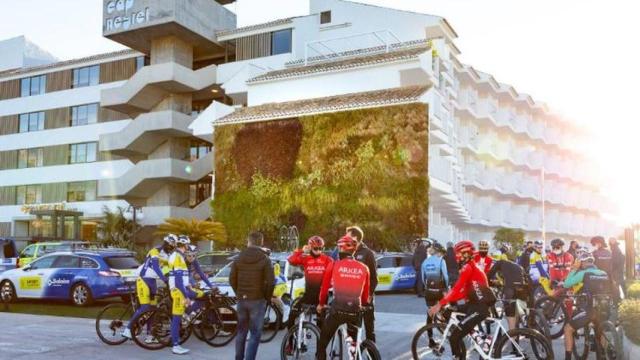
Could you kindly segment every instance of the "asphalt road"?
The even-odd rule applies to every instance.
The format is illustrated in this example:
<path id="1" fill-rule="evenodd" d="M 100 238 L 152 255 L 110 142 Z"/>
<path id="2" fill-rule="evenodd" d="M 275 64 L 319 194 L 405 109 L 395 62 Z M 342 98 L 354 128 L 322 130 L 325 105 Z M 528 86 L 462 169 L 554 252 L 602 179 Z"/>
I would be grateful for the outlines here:
<path id="1" fill-rule="evenodd" d="M 0 359 L 18 360 L 23 359 L 105 360 L 124 359 L 167 359 L 171 358 L 190 359 L 234 359 L 234 342 L 223 348 L 213 348 L 193 337 L 184 346 L 192 350 L 190 354 L 180 357 L 172 354 L 168 348 L 158 351 L 146 351 L 129 342 L 119 346 L 107 346 L 96 337 L 94 320 L 74 318 L 0 313 L 0 321 L 4 330 L 0 332 Z M 391 294 L 376 296 L 376 329 L 379 347 L 383 359 L 405 360 L 410 358 L 410 344 L 413 334 L 423 324 L 425 311 L 424 300 L 410 294 Z M 258 360 L 278 360 L 283 331 L 272 342 L 259 345 Z M 557 359 L 563 359 L 562 339 L 554 341 L 554 349 Z"/>

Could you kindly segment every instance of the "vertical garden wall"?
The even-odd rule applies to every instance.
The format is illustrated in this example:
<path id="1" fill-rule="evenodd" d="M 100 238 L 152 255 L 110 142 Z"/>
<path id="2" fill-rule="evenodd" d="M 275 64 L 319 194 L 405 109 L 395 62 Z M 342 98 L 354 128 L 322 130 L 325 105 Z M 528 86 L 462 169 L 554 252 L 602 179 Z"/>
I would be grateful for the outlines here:
<path id="1" fill-rule="evenodd" d="M 413 237 L 426 235 L 428 207 L 428 114 L 426 104 L 411 104 L 306 116 L 290 119 L 220 126 L 215 129 L 215 194 L 212 206 L 213 218 L 226 226 L 230 246 L 240 245 L 248 232 L 255 229 L 265 232 L 268 240 L 274 241 L 280 226 L 295 224 L 300 230 L 302 239 L 317 233 L 333 244 L 348 224 L 358 224 L 364 229 L 366 242 L 377 249 L 397 249 Z"/>

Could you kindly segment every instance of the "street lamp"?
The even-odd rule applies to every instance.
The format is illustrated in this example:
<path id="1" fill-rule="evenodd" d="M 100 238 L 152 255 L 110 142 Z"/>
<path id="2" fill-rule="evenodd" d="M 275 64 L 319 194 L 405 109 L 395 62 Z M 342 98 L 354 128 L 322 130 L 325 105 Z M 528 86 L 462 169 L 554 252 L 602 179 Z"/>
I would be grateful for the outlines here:
<path id="1" fill-rule="evenodd" d="M 141 207 L 138 207 L 133 205 L 129 205 L 125 211 L 124 210 L 123 217 L 127 220 L 133 221 L 132 241 L 135 245 L 136 237 L 136 233 L 137 221 L 142 221 L 144 218 L 144 214 Z"/>

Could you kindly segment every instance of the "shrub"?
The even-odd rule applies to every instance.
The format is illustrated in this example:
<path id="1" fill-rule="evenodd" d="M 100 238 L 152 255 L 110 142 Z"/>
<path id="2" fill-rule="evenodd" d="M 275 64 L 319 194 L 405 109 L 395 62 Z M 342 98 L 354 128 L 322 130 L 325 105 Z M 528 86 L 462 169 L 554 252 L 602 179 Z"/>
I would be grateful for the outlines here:
<path id="1" fill-rule="evenodd" d="M 626 337 L 632 342 L 637 345 L 640 345 L 640 300 L 636 299 L 624 299 L 619 306 L 619 318 L 622 319 L 622 323 Z"/>
<path id="2" fill-rule="evenodd" d="M 634 282 L 629 285 L 627 289 L 627 296 L 630 298 L 636 299 L 640 299 L 640 282 Z"/>

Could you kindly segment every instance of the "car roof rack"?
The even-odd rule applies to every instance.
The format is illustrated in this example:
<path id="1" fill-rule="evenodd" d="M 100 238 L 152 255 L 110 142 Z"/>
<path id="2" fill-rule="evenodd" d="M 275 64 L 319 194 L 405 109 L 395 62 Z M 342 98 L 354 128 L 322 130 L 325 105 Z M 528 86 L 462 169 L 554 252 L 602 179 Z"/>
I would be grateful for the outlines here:
<path id="1" fill-rule="evenodd" d="M 135 252 L 131 250 L 125 248 L 107 247 L 89 243 L 91 246 L 84 246 L 86 244 L 82 244 L 83 246 L 74 246 L 80 244 L 72 244 L 71 248 L 67 249 L 57 249 L 45 250 L 44 254 L 48 254 L 57 252 L 68 253 L 93 253 L 95 254 L 105 252 L 113 253 L 130 254 L 135 254 Z"/>

